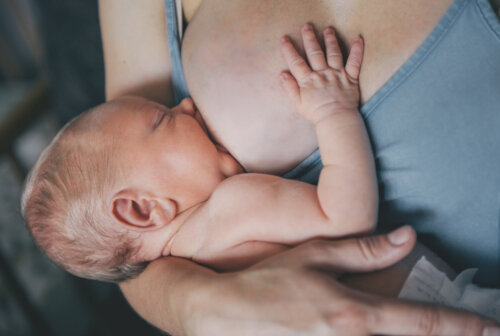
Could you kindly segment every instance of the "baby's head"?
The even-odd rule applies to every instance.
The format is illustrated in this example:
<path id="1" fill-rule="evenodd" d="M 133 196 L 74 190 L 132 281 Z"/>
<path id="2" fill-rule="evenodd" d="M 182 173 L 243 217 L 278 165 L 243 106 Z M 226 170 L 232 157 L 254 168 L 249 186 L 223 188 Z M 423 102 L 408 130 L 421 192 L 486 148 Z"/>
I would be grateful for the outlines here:
<path id="1" fill-rule="evenodd" d="M 99 106 L 83 114 L 64 127 L 40 157 L 27 180 L 22 199 L 22 210 L 31 232 L 41 249 L 56 263 L 75 275 L 100 280 L 118 282 L 134 277 L 144 269 L 147 262 L 170 253 L 170 241 L 182 224 L 182 213 L 207 199 L 219 183 L 225 178 L 242 170 L 234 159 L 211 141 L 201 118 L 190 99 L 186 99 L 179 105 L 170 110 L 163 106 L 140 98 L 124 97 Z"/>

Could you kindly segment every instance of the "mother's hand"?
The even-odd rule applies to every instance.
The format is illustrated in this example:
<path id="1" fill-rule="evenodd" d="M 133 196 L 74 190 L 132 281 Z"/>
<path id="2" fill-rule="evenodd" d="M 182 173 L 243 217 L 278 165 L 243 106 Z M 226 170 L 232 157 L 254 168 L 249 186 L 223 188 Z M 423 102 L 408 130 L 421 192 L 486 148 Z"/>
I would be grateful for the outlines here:
<path id="1" fill-rule="evenodd" d="M 195 298 L 181 316 L 184 332 L 189 335 L 368 335 L 373 334 L 408 335 L 482 335 L 485 327 L 495 324 L 471 314 L 446 308 L 378 297 L 347 288 L 336 280 L 342 272 L 366 272 L 383 268 L 393 264 L 409 253 L 415 242 L 415 233 L 410 227 L 404 227 L 389 235 L 334 241 L 312 241 L 270 258 L 244 271 L 226 274 L 214 274 L 207 286 L 201 286 Z"/>

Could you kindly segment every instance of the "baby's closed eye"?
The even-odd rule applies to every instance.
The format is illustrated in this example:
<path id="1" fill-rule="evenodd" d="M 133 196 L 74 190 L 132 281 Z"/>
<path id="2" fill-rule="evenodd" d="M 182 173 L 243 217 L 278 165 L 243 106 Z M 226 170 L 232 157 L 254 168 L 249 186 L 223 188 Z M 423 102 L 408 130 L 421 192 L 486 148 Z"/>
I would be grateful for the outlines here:
<path id="1" fill-rule="evenodd" d="M 164 119 L 167 114 L 165 111 L 159 110 L 155 113 L 153 120 L 153 125 L 152 127 L 154 131 L 161 123 Z"/>

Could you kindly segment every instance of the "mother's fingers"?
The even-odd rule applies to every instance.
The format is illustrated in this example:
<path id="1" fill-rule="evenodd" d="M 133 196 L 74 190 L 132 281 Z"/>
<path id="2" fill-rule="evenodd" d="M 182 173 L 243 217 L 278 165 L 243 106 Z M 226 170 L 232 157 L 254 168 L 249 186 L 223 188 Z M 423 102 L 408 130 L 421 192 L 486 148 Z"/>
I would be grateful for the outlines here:
<path id="1" fill-rule="evenodd" d="M 301 32 L 305 51 L 310 65 L 312 69 L 316 71 L 328 68 L 324 53 L 318 41 L 313 28 L 311 24 L 307 24 L 302 27 Z"/>
<path id="2" fill-rule="evenodd" d="M 292 74 L 296 79 L 299 83 L 303 80 L 312 72 L 305 60 L 301 57 L 292 43 L 289 38 L 285 36 L 280 41 L 280 48 L 284 58 Z"/>
<path id="3" fill-rule="evenodd" d="M 483 336 L 485 327 L 489 326 L 494 328 L 494 322 L 490 321 L 467 312 L 436 306 L 393 300 L 374 308 L 374 314 L 376 317 L 372 320 L 374 324 L 369 326 L 370 332 L 374 334 L 397 335 L 454 335 Z"/>
<path id="4" fill-rule="evenodd" d="M 416 240 L 416 235 L 413 229 L 408 226 L 404 226 L 387 235 L 383 235 L 359 238 L 347 239 L 336 241 L 325 241 L 321 240 L 309 242 L 303 248 L 307 248 L 309 243 L 311 250 L 301 255 L 299 254 L 295 257 L 300 260 L 302 256 L 304 264 L 320 264 L 338 273 L 351 272 L 367 272 L 385 268 L 396 263 L 407 255 L 412 250 Z"/>

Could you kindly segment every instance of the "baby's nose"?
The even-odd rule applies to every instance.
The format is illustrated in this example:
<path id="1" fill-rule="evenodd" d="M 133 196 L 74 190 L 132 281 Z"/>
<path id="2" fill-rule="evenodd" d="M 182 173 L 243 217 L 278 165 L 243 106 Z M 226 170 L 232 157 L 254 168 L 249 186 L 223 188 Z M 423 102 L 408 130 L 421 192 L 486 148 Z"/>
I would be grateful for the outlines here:
<path id="1" fill-rule="evenodd" d="M 189 114 L 194 115 L 195 111 L 194 102 L 191 98 L 186 98 L 182 100 L 180 104 L 184 112 Z"/>

